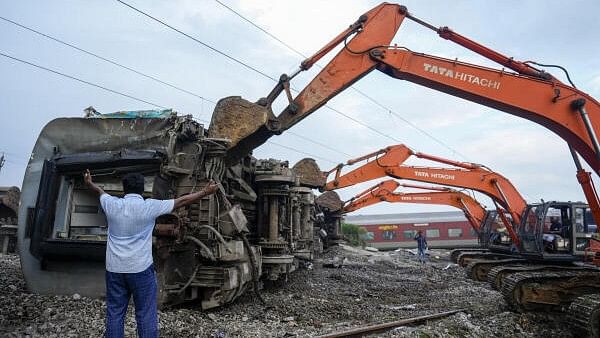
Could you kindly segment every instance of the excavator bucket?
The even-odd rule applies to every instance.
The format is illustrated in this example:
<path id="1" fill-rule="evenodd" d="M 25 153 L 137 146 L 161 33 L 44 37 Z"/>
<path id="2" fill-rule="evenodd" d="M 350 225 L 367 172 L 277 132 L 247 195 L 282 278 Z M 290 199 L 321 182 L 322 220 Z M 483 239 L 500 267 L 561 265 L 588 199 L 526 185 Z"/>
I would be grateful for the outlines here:
<path id="1" fill-rule="evenodd" d="M 327 209 L 332 212 L 338 211 L 342 209 L 343 202 L 339 196 L 335 191 L 328 191 L 318 196 L 315 200 L 315 203 L 321 207 Z"/>
<path id="2" fill-rule="evenodd" d="M 314 188 L 320 188 L 325 185 L 326 179 L 315 160 L 311 158 L 304 158 L 295 164 L 292 169 L 300 179 L 300 184 L 307 187 Z"/>
<path id="3" fill-rule="evenodd" d="M 208 131 L 208 137 L 229 139 L 231 142 L 228 149 L 226 159 L 228 163 L 233 164 L 248 154 L 255 148 L 264 142 L 265 139 L 258 136 L 269 132 L 266 127 L 268 121 L 274 119 L 273 113 L 270 109 L 244 99 L 238 96 L 230 96 L 222 99 L 218 101 L 213 112 L 212 117 Z"/>

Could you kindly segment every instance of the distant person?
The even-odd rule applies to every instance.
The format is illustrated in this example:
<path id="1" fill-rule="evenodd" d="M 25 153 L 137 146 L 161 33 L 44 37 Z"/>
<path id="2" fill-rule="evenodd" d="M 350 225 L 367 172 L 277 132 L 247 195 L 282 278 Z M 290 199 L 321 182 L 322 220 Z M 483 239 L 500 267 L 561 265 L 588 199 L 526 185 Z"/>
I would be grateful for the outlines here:
<path id="1" fill-rule="evenodd" d="M 426 255 L 425 257 L 425 252 L 427 248 L 427 242 L 422 230 L 419 230 L 414 238 L 417 242 L 418 247 L 418 256 L 419 260 L 421 263 L 425 263 Z"/>
<path id="2" fill-rule="evenodd" d="M 216 191 L 218 186 L 212 181 L 201 191 L 168 200 L 144 199 L 144 176 L 139 173 L 128 173 L 122 179 L 124 198 L 119 198 L 108 194 L 92 181 L 90 170 L 84 172 L 84 182 L 100 196 L 100 202 L 108 223 L 108 235 L 106 253 L 106 337 L 124 337 L 124 321 L 129 301 L 133 294 L 138 337 L 158 337 L 157 294 L 157 283 L 152 254 L 152 234 L 156 217 L 170 213 L 177 208 L 189 205 Z"/>

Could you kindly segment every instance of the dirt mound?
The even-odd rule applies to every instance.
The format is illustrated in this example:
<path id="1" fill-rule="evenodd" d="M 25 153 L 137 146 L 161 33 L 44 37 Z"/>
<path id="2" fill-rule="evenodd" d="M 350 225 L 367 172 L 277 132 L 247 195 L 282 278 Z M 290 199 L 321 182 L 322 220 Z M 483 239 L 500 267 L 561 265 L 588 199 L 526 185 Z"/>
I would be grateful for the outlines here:
<path id="1" fill-rule="evenodd" d="M 341 199 L 338 194 L 334 191 L 328 191 L 318 196 L 315 200 L 316 204 L 331 211 L 339 211 L 342 207 L 343 203 Z"/>
<path id="2" fill-rule="evenodd" d="M 304 158 L 296 163 L 292 168 L 297 175 L 300 179 L 301 185 L 306 186 L 312 188 L 319 188 L 323 186 L 326 181 L 326 177 L 324 176 L 315 160 L 311 158 Z"/>

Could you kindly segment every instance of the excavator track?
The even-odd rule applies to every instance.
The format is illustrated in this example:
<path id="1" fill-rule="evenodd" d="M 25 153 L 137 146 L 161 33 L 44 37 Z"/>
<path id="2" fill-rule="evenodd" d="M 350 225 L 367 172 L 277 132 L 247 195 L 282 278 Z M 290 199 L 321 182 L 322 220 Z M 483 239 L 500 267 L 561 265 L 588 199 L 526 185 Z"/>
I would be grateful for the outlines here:
<path id="1" fill-rule="evenodd" d="M 504 280 L 501 291 L 506 301 L 512 309 L 521 312 L 533 310 L 550 311 L 560 311 L 563 307 L 568 305 L 576 298 L 583 295 L 600 292 L 600 270 L 585 270 L 581 271 L 573 270 L 558 270 L 556 271 L 536 271 L 518 272 L 508 275 Z"/>
<path id="2" fill-rule="evenodd" d="M 460 254 L 470 252 L 486 252 L 489 250 L 483 248 L 479 249 L 471 248 L 457 248 L 459 249 L 455 249 L 451 250 L 450 254 L 450 258 L 452 263 L 457 263 Z"/>
<path id="3" fill-rule="evenodd" d="M 531 271 L 530 269 L 536 267 L 529 265 L 504 265 L 502 266 L 498 266 L 492 267 L 489 271 L 487 275 L 487 279 L 489 283 L 494 290 L 502 290 L 503 279 L 510 273 L 526 271 Z"/>
<path id="4" fill-rule="evenodd" d="M 596 269 L 591 267 L 560 265 L 541 265 L 522 263 L 521 264 L 496 266 L 490 269 L 487 275 L 487 280 L 492 288 L 495 290 L 502 290 L 503 282 L 506 277 L 512 273 L 523 272 L 546 271 L 563 271 L 567 270 L 572 271 L 572 270 L 581 271 L 585 270 L 592 271 L 596 271 Z"/>
<path id="5" fill-rule="evenodd" d="M 457 264 L 462 267 L 467 266 L 471 261 L 484 259 L 485 260 L 493 260 L 506 259 L 515 258 L 514 256 L 489 252 L 465 252 L 458 255 Z"/>
<path id="6" fill-rule="evenodd" d="M 569 321 L 574 329 L 579 335 L 577 336 L 600 337 L 600 294 L 591 294 L 576 298 L 571 304 L 569 308 Z"/>
<path id="7" fill-rule="evenodd" d="M 470 261 L 465 268 L 465 272 L 468 277 L 474 280 L 479 281 L 487 281 L 489 271 L 493 268 L 499 266 L 503 266 L 511 264 L 517 264 L 525 262 L 525 259 L 515 258 L 511 258 L 507 259 L 489 260 L 483 259 L 479 259 Z"/>

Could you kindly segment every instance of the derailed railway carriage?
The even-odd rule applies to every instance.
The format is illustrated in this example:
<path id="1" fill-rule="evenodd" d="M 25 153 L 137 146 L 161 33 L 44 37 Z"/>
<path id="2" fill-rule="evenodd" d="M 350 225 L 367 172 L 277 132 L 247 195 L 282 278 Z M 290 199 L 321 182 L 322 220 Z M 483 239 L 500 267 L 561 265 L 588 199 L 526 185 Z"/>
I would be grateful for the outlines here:
<path id="1" fill-rule="evenodd" d="M 248 154 L 232 166 L 223 162 L 229 140 L 209 137 L 204 127 L 189 116 L 178 116 L 170 111 L 147 111 L 143 112 L 124 112 L 80 118 L 57 118 L 44 127 L 35 145 L 25 175 L 19 212 L 19 228 L 18 237 L 22 268 L 29 289 L 34 292 L 50 294 L 75 294 L 96 297 L 104 295 L 104 265 L 107 225 L 97 197 L 82 182 L 82 172 L 89 167 L 96 182 L 112 195 L 122 196 L 121 177 L 128 172 L 141 172 L 146 176 L 145 196 L 162 199 L 173 198 L 201 189 L 212 179 L 222 184 L 223 189 L 195 204 L 159 218 L 153 233 L 153 255 L 159 283 L 159 304 L 165 305 L 198 299 L 204 309 L 218 306 L 233 300 L 248 290 L 259 288 L 259 281 L 284 279 L 304 261 L 311 260 L 322 248 L 323 231 L 316 224 L 327 211 L 316 205 L 311 183 L 306 181 L 285 161 L 256 159 Z"/>

